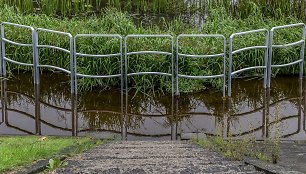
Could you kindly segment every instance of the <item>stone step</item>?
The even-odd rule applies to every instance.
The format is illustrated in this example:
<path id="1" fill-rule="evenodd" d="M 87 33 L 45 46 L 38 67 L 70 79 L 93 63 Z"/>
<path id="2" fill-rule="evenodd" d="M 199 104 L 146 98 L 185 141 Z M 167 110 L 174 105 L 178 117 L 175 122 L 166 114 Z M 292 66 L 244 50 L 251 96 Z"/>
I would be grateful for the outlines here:
<path id="1" fill-rule="evenodd" d="M 71 159 L 67 160 L 68 164 L 65 169 L 58 169 L 56 173 L 107 173 L 117 174 L 138 173 L 140 174 L 145 173 L 179 173 L 183 174 L 200 173 L 260 173 L 252 166 L 246 165 L 242 162 L 238 161 L 233 161 L 225 158 L 216 153 L 182 141 L 129 141 L 125 142 L 114 142 L 106 145 L 102 145 L 88 151 Z"/>

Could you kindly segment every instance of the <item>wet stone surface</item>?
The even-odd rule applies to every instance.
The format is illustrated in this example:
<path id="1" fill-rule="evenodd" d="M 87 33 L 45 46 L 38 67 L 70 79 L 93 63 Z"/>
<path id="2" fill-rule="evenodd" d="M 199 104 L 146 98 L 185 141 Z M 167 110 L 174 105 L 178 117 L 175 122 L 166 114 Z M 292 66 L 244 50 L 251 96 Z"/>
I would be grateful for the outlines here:
<path id="1" fill-rule="evenodd" d="M 282 143 L 280 151 L 280 159 L 278 164 L 281 166 L 289 168 L 287 167 L 289 167 L 298 171 L 303 172 L 305 173 L 306 171 L 306 143 L 305 141 L 303 142 L 294 143 L 292 142 Z"/>
<path id="2" fill-rule="evenodd" d="M 117 142 L 99 146 L 93 149 L 68 160 L 68 164 L 65 168 L 56 170 L 56 173 L 60 174 L 69 173 L 80 173 L 84 174 L 89 173 L 116 174 L 135 174 L 158 173 L 178 173 L 182 174 L 203 173 L 261 173 L 252 166 L 246 165 L 242 162 L 238 161 L 232 161 L 223 157 L 216 153 L 184 142 L 160 141 L 130 141 L 126 142 Z"/>

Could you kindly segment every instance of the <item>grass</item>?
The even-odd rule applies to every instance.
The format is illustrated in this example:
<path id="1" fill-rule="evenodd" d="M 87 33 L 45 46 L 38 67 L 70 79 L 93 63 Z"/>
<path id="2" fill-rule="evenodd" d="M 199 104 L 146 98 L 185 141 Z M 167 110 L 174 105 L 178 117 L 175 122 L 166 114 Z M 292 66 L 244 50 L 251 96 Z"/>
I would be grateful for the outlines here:
<path id="1" fill-rule="evenodd" d="M 65 148 L 70 146 L 77 145 L 78 147 L 75 153 L 79 153 L 91 147 L 88 143 L 91 140 L 88 138 L 66 138 L 48 137 L 26 136 L 22 137 L 16 136 L 18 137 L 0 137 L 0 152 L 1 156 L 0 161 L 0 172 L 4 172 L 10 170 L 14 170 L 18 167 L 28 165 L 37 160 L 49 158 L 56 154 Z"/>
<path id="2" fill-rule="evenodd" d="M 221 137 L 217 136 L 215 137 L 210 137 L 206 140 L 193 140 L 195 143 L 204 148 L 207 148 L 218 152 L 225 156 L 225 157 L 236 160 L 242 160 L 246 156 L 250 156 L 256 158 L 260 160 L 271 162 L 273 161 L 272 156 L 270 156 L 265 152 L 261 150 L 260 150 L 256 147 L 257 145 L 255 140 L 250 139 L 246 138 L 239 140 L 226 140 Z M 266 145 L 265 143 L 266 147 L 270 147 L 267 143 Z"/>
<path id="3" fill-rule="evenodd" d="M 133 11 L 139 13 L 175 13 L 186 11 L 192 9 L 198 9 L 202 6 L 198 6 L 192 2 L 190 6 L 182 0 L 136 0 L 138 1 L 130 0 L 77 0 L 79 1 L 71 0 L 44 0 L 34 1 L 12 0 L 0 0 L 0 4 L 4 4 L 8 5 L 13 6 L 21 10 L 22 12 L 27 14 L 35 12 L 36 13 L 44 14 L 56 16 L 65 16 L 84 15 L 99 13 L 103 11 L 105 7 L 112 7 L 118 10 L 129 11 Z"/>
<path id="4" fill-rule="evenodd" d="M 252 13 L 252 9 L 254 4 L 258 6 L 264 16 L 280 19 L 286 16 L 292 16 L 305 21 L 306 17 L 306 13 L 305 11 L 306 5 L 305 1 L 299 0 L 294 0 L 290 1 L 286 0 L 279 0 L 275 1 L 267 0 L 251 0 L 247 1 L 241 0 L 237 0 L 235 4 L 230 0 L 202 0 L 198 1 L 194 0 L 189 0 L 187 4 L 184 0 L 77 0 L 79 1 L 71 0 L 42 0 L 34 1 L 12 0 L 0 0 L 0 4 L 12 6 L 19 9 L 25 14 L 34 13 L 44 14 L 56 16 L 69 16 L 94 14 L 99 13 L 104 11 L 105 7 L 112 7 L 118 10 L 140 13 L 166 13 L 171 14 L 202 10 L 202 12 L 207 12 L 208 9 L 212 7 L 225 7 L 228 14 L 240 19 L 249 17 Z"/>
<path id="5" fill-rule="evenodd" d="M 130 34 L 170 34 L 175 37 L 181 33 L 190 34 L 206 33 L 209 34 L 223 34 L 228 38 L 232 33 L 262 28 L 270 28 L 281 25 L 300 22 L 302 21 L 292 16 L 284 16 L 279 19 L 264 17 L 260 7 L 252 3 L 251 14 L 244 18 L 236 18 L 229 15 L 225 6 L 221 6 L 217 8 L 214 6 L 210 7 L 208 11 L 209 16 L 201 30 L 191 25 L 186 25 L 180 17 L 168 22 L 165 21 L 160 27 L 153 24 L 148 26 L 136 26 L 128 14 L 112 9 L 105 9 L 102 14 L 95 16 L 68 18 L 56 18 L 45 15 L 23 15 L 22 12 L 7 6 L 0 9 L 0 21 L 8 21 L 36 27 L 47 28 L 71 33 L 73 35 L 80 33 L 117 33 L 123 36 Z M 120 73 L 119 58 L 117 57 L 101 59 L 94 59 L 82 57 L 78 57 L 77 62 L 77 71 L 84 74 L 103 75 Z M 171 73 L 171 60 L 169 56 L 156 56 L 140 55 L 138 56 L 129 56 L 128 72 L 149 71 L 155 71 Z M 222 59 L 200 59 L 196 60 L 186 59 L 179 59 L 179 72 L 184 74 L 193 75 L 204 75 L 221 74 L 223 69 L 223 64 Z M 80 38 L 77 44 L 77 51 L 90 54 L 106 54 L 119 52 L 119 40 L 115 39 L 106 40 L 101 38 L 87 39 L 89 38 Z M 135 76 L 129 78 L 129 87 L 134 87 L 138 91 L 153 91 L 160 90 L 166 92 L 171 92 L 171 79 L 167 77 L 153 76 Z M 182 44 L 179 49 L 180 53 L 201 54 L 220 53 L 223 47 L 220 41 L 211 39 L 196 40 L 190 39 L 182 40 Z M 158 50 L 171 52 L 169 40 L 161 39 L 134 39 L 128 41 L 128 51 L 153 50 Z M 47 64 L 69 69 L 69 55 L 55 50 L 47 49 L 40 49 L 40 64 Z M 234 56 L 234 70 L 249 66 L 262 65 L 264 58 L 264 52 L 257 50 L 255 51 L 250 51 Z M 212 87 L 221 89 L 222 83 L 222 79 L 214 80 L 194 80 L 180 79 L 180 92 L 192 92 L 201 90 Z M 120 79 L 113 78 L 104 80 L 90 79 L 79 79 L 79 89 L 84 91 L 99 87 L 106 89 L 120 86 Z M 17 61 L 31 63 L 32 61 L 32 53 L 30 48 L 23 48 L 17 47 L 7 44 L 7 56 Z M 279 63 L 287 63 L 297 59 L 300 52 L 297 46 L 292 48 L 275 50 L 273 61 Z M 49 44 L 69 49 L 69 44 L 68 39 L 52 34 L 40 33 L 39 38 L 40 44 Z M 299 40 L 301 33 L 301 29 L 292 29 L 290 30 L 282 30 L 276 33 L 274 38 L 276 43 L 286 43 Z M 26 30 L 7 27 L 5 36 L 12 40 L 28 44 L 31 40 L 30 32 Z M 264 45 L 264 35 L 249 35 L 251 36 L 239 37 L 235 40 L 234 44 L 235 49 L 253 45 Z M 278 71 L 274 71 L 274 73 L 285 74 L 297 74 L 298 70 L 297 65 L 289 68 L 283 68 Z M 8 64 L 10 70 L 27 68 Z M 253 75 L 262 74 L 262 71 L 253 71 L 248 73 Z"/>

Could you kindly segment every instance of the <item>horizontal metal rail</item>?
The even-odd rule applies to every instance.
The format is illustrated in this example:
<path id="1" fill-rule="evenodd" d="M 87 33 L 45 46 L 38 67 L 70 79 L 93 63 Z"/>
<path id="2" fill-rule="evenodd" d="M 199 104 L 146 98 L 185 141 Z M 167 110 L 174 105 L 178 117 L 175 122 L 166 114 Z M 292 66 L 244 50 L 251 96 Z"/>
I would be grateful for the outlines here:
<path id="1" fill-rule="evenodd" d="M 304 41 L 305 40 L 301 40 L 299 41 L 287 44 L 281 45 L 272 45 L 273 48 L 282 48 L 294 46 L 297 46 L 303 43 Z"/>
<path id="2" fill-rule="evenodd" d="M 225 76 L 223 74 L 210 76 L 195 76 L 183 75 L 179 74 L 178 77 L 186 78 L 193 79 L 205 79 L 220 78 Z"/>
<path id="3" fill-rule="evenodd" d="M 177 48 L 176 67 L 176 95 L 179 95 L 179 78 L 198 79 L 205 79 L 222 78 L 223 76 L 223 96 L 225 96 L 226 84 L 226 40 L 225 36 L 221 35 L 213 34 L 209 35 L 205 34 L 182 34 L 177 37 Z M 200 76 L 194 76 L 182 74 L 179 73 L 179 59 L 180 57 L 189 58 L 213 58 L 222 57 L 223 55 L 223 74 L 214 75 Z M 223 39 L 223 44 L 224 48 L 223 49 L 223 53 L 219 53 L 210 55 L 194 55 L 192 54 L 180 53 L 179 47 L 180 49 L 180 39 L 182 38 L 197 38 L 195 39 L 202 38 L 213 38 L 217 39 L 219 38 Z"/>
<path id="4" fill-rule="evenodd" d="M 224 53 L 211 55 L 194 55 L 186 54 L 178 53 L 178 56 L 182 57 L 191 58 L 211 58 L 220 57 L 226 55 Z"/>
<path id="5" fill-rule="evenodd" d="M 112 57 L 116 57 L 122 55 L 120 53 L 114 54 L 99 55 L 87 54 L 80 53 L 76 53 L 76 56 L 90 57 L 97 58 L 103 58 Z"/>
<path id="6" fill-rule="evenodd" d="M 11 63 L 12 63 L 23 66 L 29 66 L 33 67 L 35 65 L 32 64 L 24 63 L 16 61 L 13 60 L 6 57 L 3 57 L 3 59 Z"/>
<path id="7" fill-rule="evenodd" d="M 78 77 L 89 78 L 109 78 L 120 77 L 121 75 L 122 74 L 108 75 L 103 76 L 101 75 L 88 75 L 76 73 L 77 78 Z"/>
<path id="8" fill-rule="evenodd" d="M 27 47 L 31 47 L 34 45 L 30 44 L 27 44 L 15 42 L 5 38 L 2 39 L 2 40 L 7 43 L 17 46 Z"/>
<path id="9" fill-rule="evenodd" d="M 132 76 L 141 75 L 159 75 L 168 76 L 172 76 L 172 74 L 168 73 L 154 72 L 140 72 L 136 73 L 131 73 L 127 74 L 128 77 Z"/>
<path id="10" fill-rule="evenodd" d="M 69 50 L 59 47 L 47 45 L 38 45 L 38 48 L 48 48 L 53 49 L 67 53 L 70 53 L 70 50 Z"/>
<path id="11" fill-rule="evenodd" d="M 269 31 L 266 29 L 260 29 L 256 30 L 253 30 L 244 32 L 236 33 L 235 33 L 230 36 L 229 51 L 229 63 L 228 82 L 228 95 L 230 98 L 232 91 L 232 77 L 237 74 L 246 71 L 248 71 L 256 69 L 264 69 L 264 88 L 268 87 L 267 86 L 268 72 L 268 65 L 269 59 L 268 61 L 269 41 Z M 234 71 L 235 72 L 232 71 L 233 67 L 233 55 L 246 51 L 252 50 L 256 50 L 254 49 L 265 49 L 265 52 L 264 65 L 248 67 Z M 242 48 L 237 50 L 233 50 L 233 44 L 235 37 L 240 36 L 242 36 L 251 34 L 255 34 L 257 33 L 265 33 L 265 45 L 263 46 L 253 46 Z"/>
<path id="12" fill-rule="evenodd" d="M 165 55 L 172 55 L 172 53 L 168 52 L 154 51 L 139 51 L 137 52 L 132 52 L 126 53 L 127 56 L 132 55 L 137 55 L 146 54 L 150 54 Z"/>
<path id="13" fill-rule="evenodd" d="M 247 47 L 240 49 L 237 50 L 232 52 L 232 54 L 237 54 L 241 52 L 248 51 L 256 49 L 266 49 L 266 46 L 255 46 L 251 47 Z"/>
<path id="14" fill-rule="evenodd" d="M 299 71 L 300 79 L 302 79 L 303 78 L 304 70 L 303 71 L 304 65 L 305 45 L 306 26 L 305 25 L 304 23 L 296 23 L 298 24 L 293 24 L 281 26 L 273 27 L 270 32 L 269 47 L 269 51 L 268 78 L 268 87 L 270 87 L 271 81 L 272 68 L 278 68 L 290 66 L 297 64 L 299 64 L 300 68 L 300 73 Z M 301 45 L 300 57 L 299 60 L 290 63 L 278 65 L 272 64 L 273 56 L 273 48 L 283 48 L 288 47 L 297 46 L 300 45 Z M 274 31 L 282 29 L 291 28 L 295 28 L 297 27 L 301 27 L 303 30 L 302 35 L 302 39 L 296 42 L 286 44 L 282 45 L 274 45 Z"/>

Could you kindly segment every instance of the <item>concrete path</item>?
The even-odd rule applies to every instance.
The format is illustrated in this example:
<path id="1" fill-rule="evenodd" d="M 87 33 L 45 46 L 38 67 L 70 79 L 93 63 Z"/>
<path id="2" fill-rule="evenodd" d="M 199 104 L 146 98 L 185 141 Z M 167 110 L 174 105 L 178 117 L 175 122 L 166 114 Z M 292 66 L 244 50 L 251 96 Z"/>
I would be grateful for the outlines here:
<path id="1" fill-rule="evenodd" d="M 99 146 L 87 152 L 68 160 L 68 166 L 63 169 L 58 169 L 55 173 L 64 174 L 70 173 L 91 174 L 99 173 L 104 174 L 123 174 L 170 173 L 190 174 L 195 173 L 232 173 L 251 174 L 262 173 L 257 171 L 256 171 L 254 167 L 246 165 L 242 162 L 229 160 L 221 156 L 214 152 L 184 142 L 160 141 L 128 141 L 126 142 L 116 142 Z"/>
<path id="2" fill-rule="evenodd" d="M 306 173 L 306 142 L 304 141 L 305 142 L 295 143 L 291 142 L 283 143 L 282 143 L 280 151 L 280 159 L 278 165 L 288 168 L 294 169 L 301 172 Z"/>

